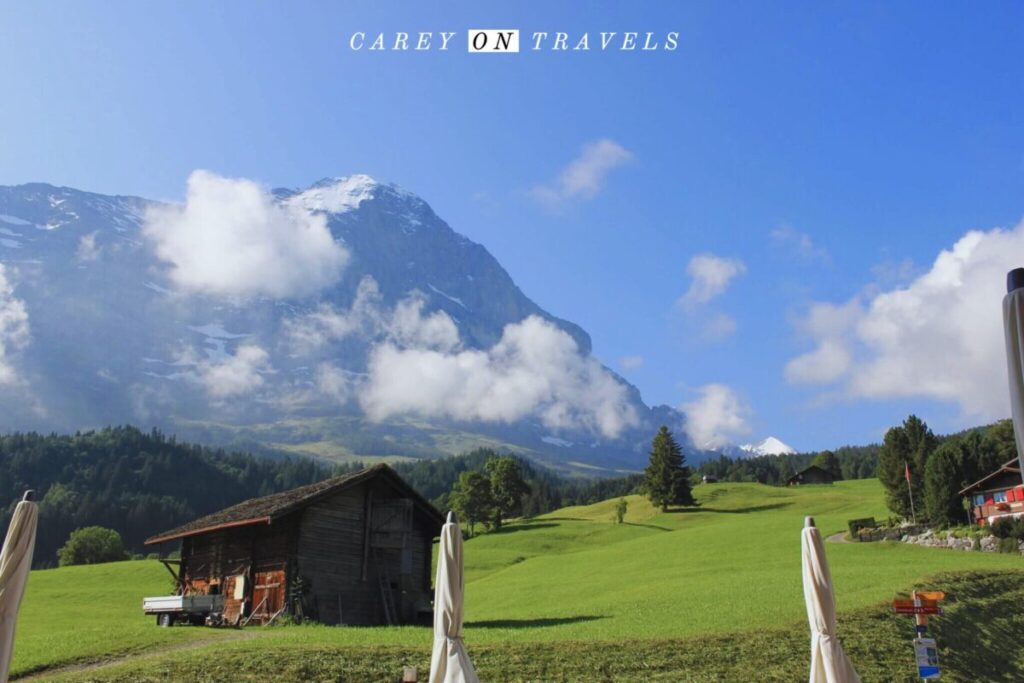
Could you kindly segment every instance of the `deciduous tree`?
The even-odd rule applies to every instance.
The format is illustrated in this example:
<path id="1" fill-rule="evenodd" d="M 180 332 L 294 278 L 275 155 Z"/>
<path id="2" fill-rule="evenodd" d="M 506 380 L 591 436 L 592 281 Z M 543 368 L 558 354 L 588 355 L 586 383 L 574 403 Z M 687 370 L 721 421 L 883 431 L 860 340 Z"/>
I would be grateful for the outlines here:
<path id="1" fill-rule="evenodd" d="M 530 493 L 530 488 L 523 478 L 519 461 L 511 456 L 503 456 L 490 459 L 485 465 L 485 471 L 489 477 L 494 508 L 494 529 L 500 529 L 503 519 L 521 513 L 523 497 Z"/>
<path id="2" fill-rule="evenodd" d="M 75 530 L 70 535 L 67 541 L 58 551 L 59 565 L 63 566 L 104 563 L 128 559 L 121 536 L 117 531 L 99 526 L 91 526 Z"/>
<path id="3" fill-rule="evenodd" d="M 462 522 L 469 525 L 470 536 L 474 534 L 476 524 L 489 522 L 493 517 L 495 505 L 492 493 L 490 481 L 483 473 L 476 471 L 468 471 L 460 474 L 459 479 L 450 497 L 452 507 Z"/>

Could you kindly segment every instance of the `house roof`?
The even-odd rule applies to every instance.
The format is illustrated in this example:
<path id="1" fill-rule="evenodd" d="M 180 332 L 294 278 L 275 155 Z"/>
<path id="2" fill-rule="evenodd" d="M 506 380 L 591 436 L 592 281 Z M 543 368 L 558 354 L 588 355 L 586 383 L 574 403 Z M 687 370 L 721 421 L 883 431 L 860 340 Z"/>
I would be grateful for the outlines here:
<path id="1" fill-rule="evenodd" d="M 963 495 L 972 491 L 981 489 L 984 485 L 1000 475 L 1009 474 L 1015 474 L 1021 479 L 1021 470 L 1019 464 L 1018 459 L 1014 458 L 1005 463 L 997 470 L 960 490 L 959 494 Z"/>
<path id="2" fill-rule="evenodd" d="M 832 474 L 825 469 L 813 464 L 798 472 L 789 478 L 786 482 L 791 482 L 798 479 L 803 475 L 814 470 L 815 470 L 832 478 Z"/>
<path id="3" fill-rule="evenodd" d="M 149 545 L 228 528 L 257 524 L 267 524 L 330 495 L 378 476 L 384 476 L 413 500 L 421 510 L 440 526 L 444 520 L 440 512 L 408 484 L 385 463 L 305 486 L 245 501 L 148 538 L 144 544 Z"/>

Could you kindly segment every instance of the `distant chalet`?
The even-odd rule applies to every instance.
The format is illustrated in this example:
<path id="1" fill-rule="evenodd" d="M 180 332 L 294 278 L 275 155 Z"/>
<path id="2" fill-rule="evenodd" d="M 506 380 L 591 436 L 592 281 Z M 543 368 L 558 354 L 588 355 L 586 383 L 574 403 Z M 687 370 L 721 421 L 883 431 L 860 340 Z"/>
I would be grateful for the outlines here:
<path id="1" fill-rule="evenodd" d="M 444 517 L 387 465 L 378 465 L 358 472 L 241 503 L 147 539 L 146 545 L 181 540 L 181 557 L 178 572 L 167 563 L 177 581 L 179 594 L 224 594 L 226 622 L 244 621 L 265 622 L 284 613 L 329 624 L 373 625 L 414 623 L 428 618 L 431 610 L 431 560 L 433 539 L 439 535 Z"/>
<path id="2" fill-rule="evenodd" d="M 794 486 L 816 484 L 833 484 L 833 475 L 826 470 L 815 465 L 811 465 L 805 469 L 795 474 L 787 480 L 787 486 Z"/>
<path id="3" fill-rule="evenodd" d="M 1004 517 L 1016 518 L 1024 515 L 1024 481 L 1018 460 L 1015 458 L 1005 463 L 996 471 L 969 485 L 960 491 L 960 495 L 966 497 L 970 502 L 970 516 L 976 524 L 983 526 Z"/>

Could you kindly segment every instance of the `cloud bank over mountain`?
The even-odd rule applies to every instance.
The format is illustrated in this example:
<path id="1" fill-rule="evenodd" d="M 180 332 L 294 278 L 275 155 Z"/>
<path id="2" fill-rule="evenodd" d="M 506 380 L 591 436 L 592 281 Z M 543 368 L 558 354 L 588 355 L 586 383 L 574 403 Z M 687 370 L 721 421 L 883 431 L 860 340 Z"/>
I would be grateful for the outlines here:
<path id="1" fill-rule="evenodd" d="M 275 201 L 271 194 L 251 180 L 225 178 L 200 169 L 189 176 L 185 205 L 152 205 L 146 210 L 143 232 L 154 244 L 156 255 L 170 266 L 170 280 L 184 291 L 233 296 L 263 295 L 282 298 L 309 295 L 335 282 L 349 259 L 348 251 L 331 236 L 325 215 Z M 89 254 L 96 249 L 93 245 L 85 250 Z"/>
<path id="2" fill-rule="evenodd" d="M 13 287 L 8 278 L 5 266 L 0 262 L 0 386 L 13 384 L 18 381 L 19 375 L 13 357 L 16 352 L 28 345 L 30 338 L 30 332 L 28 315 L 23 301 L 15 297 Z"/>

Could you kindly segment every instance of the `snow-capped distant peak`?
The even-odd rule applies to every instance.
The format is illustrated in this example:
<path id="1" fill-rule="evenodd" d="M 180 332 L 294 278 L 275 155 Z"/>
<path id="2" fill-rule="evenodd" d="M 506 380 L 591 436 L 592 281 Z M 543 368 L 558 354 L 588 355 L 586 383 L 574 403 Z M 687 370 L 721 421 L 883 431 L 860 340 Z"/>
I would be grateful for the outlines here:
<path id="1" fill-rule="evenodd" d="M 739 449 L 752 455 L 766 455 L 789 454 L 796 453 L 796 450 L 773 436 L 769 436 L 758 444 L 747 444 L 739 446 Z"/>
<path id="2" fill-rule="evenodd" d="M 371 199 L 379 184 L 369 176 L 361 173 L 346 177 L 325 179 L 318 182 L 308 189 L 290 197 L 288 203 L 313 211 L 325 211 L 331 213 L 342 213 L 356 209 L 364 200 Z"/>

